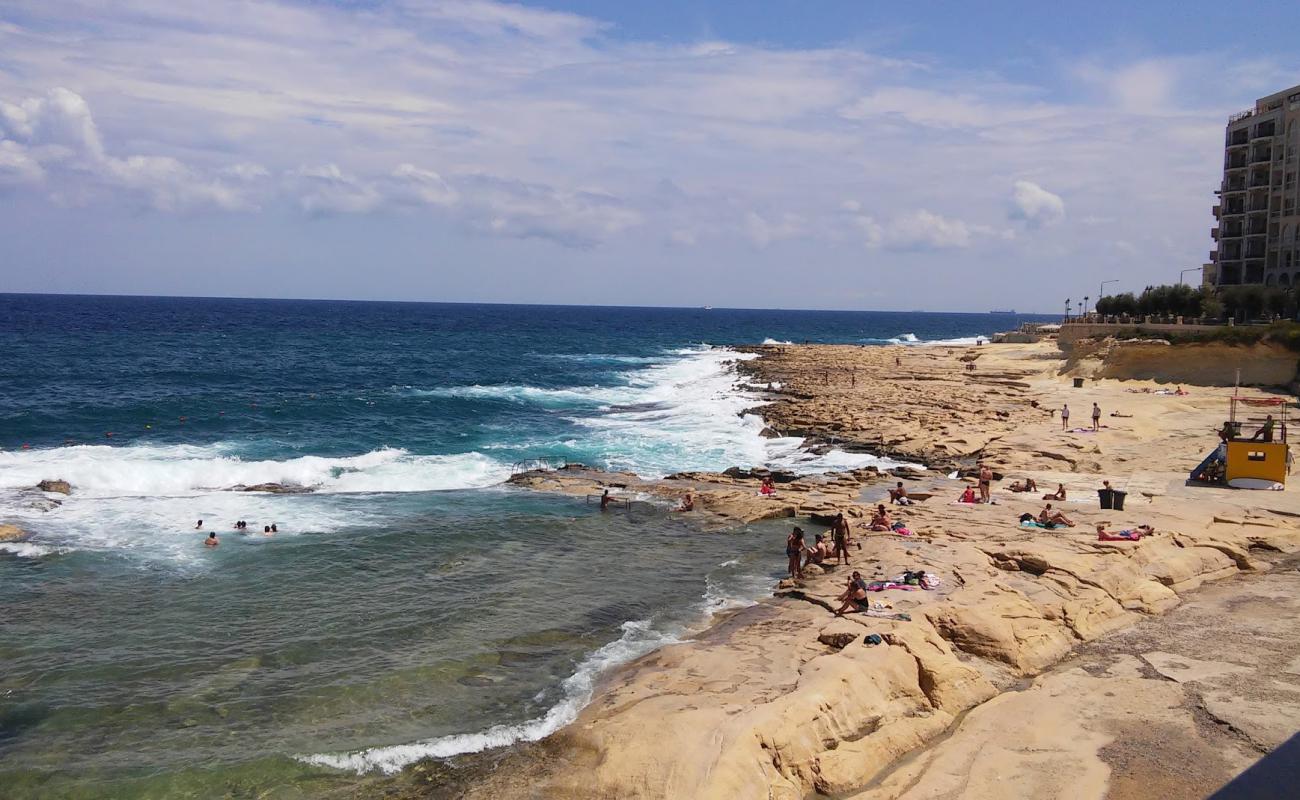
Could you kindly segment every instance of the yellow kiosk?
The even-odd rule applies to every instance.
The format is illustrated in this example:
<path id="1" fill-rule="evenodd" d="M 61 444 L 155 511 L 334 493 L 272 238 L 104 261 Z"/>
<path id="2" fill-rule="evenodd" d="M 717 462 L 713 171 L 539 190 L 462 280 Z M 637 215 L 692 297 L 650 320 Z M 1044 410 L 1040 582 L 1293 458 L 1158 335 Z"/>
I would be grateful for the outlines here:
<path id="1" fill-rule="evenodd" d="M 1225 431 L 1230 428 L 1234 435 L 1224 440 L 1225 452 L 1223 476 L 1228 485 L 1238 488 L 1270 488 L 1285 484 L 1289 468 L 1289 451 L 1287 443 L 1287 401 L 1282 398 L 1244 398 L 1235 396 L 1230 399 L 1230 415 Z M 1247 436 L 1242 435 L 1243 423 L 1254 430 Z M 1254 415 L 1239 418 L 1238 413 L 1243 412 Z"/>

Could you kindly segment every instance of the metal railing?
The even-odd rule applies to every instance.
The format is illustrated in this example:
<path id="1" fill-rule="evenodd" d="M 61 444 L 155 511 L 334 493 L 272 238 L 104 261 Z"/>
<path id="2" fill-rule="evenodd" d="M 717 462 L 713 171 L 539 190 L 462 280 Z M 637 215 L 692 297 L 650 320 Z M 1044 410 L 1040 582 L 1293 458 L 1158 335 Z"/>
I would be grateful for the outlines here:
<path id="1" fill-rule="evenodd" d="M 568 458 L 561 456 L 542 456 L 514 462 L 511 467 L 511 475 L 532 471 L 551 471 L 563 468 L 569 464 Z"/>

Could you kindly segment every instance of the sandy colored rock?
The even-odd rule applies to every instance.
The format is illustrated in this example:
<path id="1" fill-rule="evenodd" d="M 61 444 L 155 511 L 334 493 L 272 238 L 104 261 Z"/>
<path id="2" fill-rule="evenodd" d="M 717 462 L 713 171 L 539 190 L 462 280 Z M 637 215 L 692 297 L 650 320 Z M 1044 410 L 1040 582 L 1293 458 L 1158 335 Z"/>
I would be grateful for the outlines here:
<path id="1" fill-rule="evenodd" d="M 14 525 L 8 524 L 0 524 L 0 542 L 9 542 L 22 541 L 29 537 L 28 533 L 22 529 Z"/>
<path id="2" fill-rule="evenodd" d="M 786 515 L 813 533 L 809 514 L 846 513 L 861 549 L 851 548 L 849 566 L 808 569 L 799 584 L 782 582 L 774 598 L 728 619 L 698 638 L 655 652 L 621 672 L 573 724 L 547 742 L 547 762 L 500 770 L 470 792 L 472 797 L 804 797 L 815 792 L 842 795 L 873 785 L 862 797 L 1105 797 L 1112 745 L 1136 720 L 1192 743 L 1195 723 L 1172 710 L 1185 685 L 1158 679 L 1139 654 L 1167 652 L 1155 643 L 1126 656 L 1113 673 L 1048 672 L 1080 645 L 1111 639 L 1160 614 L 1178 613 L 1190 594 L 1218 579 L 1267 572 L 1266 555 L 1300 551 L 1300 494 L 1186 486 L 1186 474 L 1214 444 L 1231 389 L 1202 387 L 1181 398 L 1131 393 L 1145 384 L 1099 381 L 1075 390 L 1061 374 L 1065 359 L 1052 343 L 964 348 L 763 347 L 741 367 L 754 385 L 781 384 L 776 401 L 759 410 L 776 431 L 940 467 L 905 477 L 909 489 L 930 499 L 889 511 L 915 535 L 868 531 L 866 521 L 897 479 L 868 473 L 801 477 L 779 485 L 776 498 L 757 496 L 757 472 L 691 473 L 660 482 L 583 470 L 522 474 L 517 485 L 587 495 L 614 486 L 620 496 L 670 505 L 689 489 L 698 497 L 693 517 L 708 527 Z M 836 599 L 852 569 L 874 582 L 921 570 L 940 577 L 934 591 L 891 589 L 869 595 L 884 610 L 835 618 Z M 970 479 L 945 477 L 982 459 L 1006 479 L 993 482 L 993 505 L 953 504 Z M 1052 530 L 1020 528 L 1020 514 L 1037 514 L 1058 484 L 1066 485 L 1068 500 L 1052 502 L 1078 525 Z M 1097 433 L 1062 431 L 1057 409 L 1069 402 L 1077 426 L 1095 401 L 1102 405 L 1105 427 Z M 1137 542 L 1099 542 L 1093 527 L 1125 528 L 1153 524 L 1158 533 Z M 1250 761 L 1237 752 L 1191 783 L 1169 775 L 1170 785 L 1204 786 Z M 1104 479 L 1129 492 L 1125 511 L 1101 510 L 1095 492 Z M 968 711 L 954 735 L 900 771 L 890 772 L 901 757 L 936 740 Z M 1036 479 L 1039 492 L 1010 493 L 1007 481 Z M 1238 688 L 1231 691 L 1251 714 L 1259 701 Z M 1284 726 L 1271 721 L 1258 734 L 1266 742 Z M 1039 675 L 1030 690 L 997 695 Z M 861 643 L 872 632 L 885 639 L 879 647 Z"/>
<path id="3" fill-rule="evenodd" d="M 51 480 L 47 479 L 38 483 L 37 488 L 41 491 L 67 495 L 71 494 L 71 486 L 66 480 L 56 479 Z"/>

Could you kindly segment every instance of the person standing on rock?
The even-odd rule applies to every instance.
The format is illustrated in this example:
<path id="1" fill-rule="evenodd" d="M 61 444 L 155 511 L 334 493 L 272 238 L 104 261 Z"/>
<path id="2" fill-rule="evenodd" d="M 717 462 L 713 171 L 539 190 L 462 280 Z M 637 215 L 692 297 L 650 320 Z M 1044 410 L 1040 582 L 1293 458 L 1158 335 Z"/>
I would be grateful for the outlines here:
<path id="1" fill-rule="evenodd" d="M 804 540 L 804 531 L 796 526 L 788 537 L 786 544 L 786 553 L 788 560 L 788 568 L 791 579 L 801 580 L 803 576 L 802 563 L 805 554 L 812 554 L 812 549 L 807 546 Z"/>
<path id="2" fill-rule="evenodd" d="M 1064 404 L 1061 411 L 1062 427 L 1062 431 L 1068 430 L 1070 413 L 1068 404 Z"/>
<path id="3" fill-rule="evenodd" d="M 1094 431 L 1098 431 L 1100 426 L 1099 424 L 1102 413 L 1098 404 L 1094 402 L 1092 410 L 1092 428 Z"/>
<path id="4" fill-rule="evenodd" d="M 835 556 L 837 565 L 841 564 L 848 565 L 850 561 L 848 548 L 850 533 L 849 525 L 841 512 L 836 516 L 832 525 L 832 536 Z"/>
<path id="5" fill-rule="evenodd" d="M 990 492 L 992 476 L 992 472 L 988 465 L 983 463 L 979 465 L 978 483 L 980 498 L 980 503 L 990 503 Z"/>

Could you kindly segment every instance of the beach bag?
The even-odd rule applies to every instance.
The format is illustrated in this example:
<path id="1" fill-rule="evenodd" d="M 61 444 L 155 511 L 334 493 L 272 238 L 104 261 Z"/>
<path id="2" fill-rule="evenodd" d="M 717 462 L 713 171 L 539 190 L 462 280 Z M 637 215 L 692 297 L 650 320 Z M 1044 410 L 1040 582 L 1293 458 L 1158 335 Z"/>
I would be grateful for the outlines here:
<path id="1" fill-rule="evenodd" d="M 1024 513 L 1020 516 L 1019 521 L 1020 523 L 1031 522 L 1035 519 L 1034 515 L 1030 513 Z"/>

